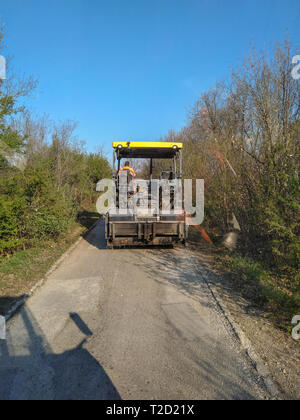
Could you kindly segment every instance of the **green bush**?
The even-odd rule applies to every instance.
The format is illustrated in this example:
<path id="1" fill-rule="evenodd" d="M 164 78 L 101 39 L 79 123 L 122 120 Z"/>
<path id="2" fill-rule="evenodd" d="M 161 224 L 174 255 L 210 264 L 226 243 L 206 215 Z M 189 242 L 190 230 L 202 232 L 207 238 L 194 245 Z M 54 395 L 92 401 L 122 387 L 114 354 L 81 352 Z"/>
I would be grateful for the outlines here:
<path id="1" fill-rule="evenodd" d="M 21 197 L 14 200 L 9 197 L 0 194 L 0 254 L 7 252 L 11 249 L 16 248 L 20 246 L 24 243 L 24 238 L 20 234 L 20 229 L 19 220 L 24 208 L 24 203 Z"/>
<path id="2" fill-rule="evenodd" d="M 38 240 L 57 239 L 63 234 L 67 232 L 77 219 L 78 212 L 84 203 L 88 204 L 96 202 L 96 185 L 98 177 L 105 176 L 110 172 L 110 167 L 106 159 L 97 155 L 88 155 L 77 149 L 67 148 L 69 167 L 63 165 L 64 175 L 58 184 L 57 171 L 58 173 L 57 162 L 53 159 L 51 146 L 47 146 L 42 156 L 37 155 L 23 173 L 8 167 L 0 181 L 0 254 L 12 253 L 20 247 L 29 248 L 34 245 Z"/>

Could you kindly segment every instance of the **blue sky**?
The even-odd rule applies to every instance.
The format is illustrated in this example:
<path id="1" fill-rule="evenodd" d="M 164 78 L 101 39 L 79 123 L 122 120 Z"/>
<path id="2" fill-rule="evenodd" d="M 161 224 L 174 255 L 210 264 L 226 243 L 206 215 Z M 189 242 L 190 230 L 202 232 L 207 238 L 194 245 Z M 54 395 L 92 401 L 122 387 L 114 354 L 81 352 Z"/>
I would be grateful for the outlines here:
<path id="1" fill-rule="evenodd" d="M 247 54 L 252 42 L 259 48 L 268 48 L 272 42 L 284 39 L 287 29 L 292 43 L 299 46 L 300 26 L 300 0 L 106 0 L 0 0 L 0 14 L 6 26 L 6 54 L 13 56 L 14 71 L 38 77 L 39 86 L 34 98 L 29 103 L 34 112 L 39 114 L 46 113 L 54 120 L 72 119 L 78 121 L 77 136 L 87 142 L 88 150 L 93 151 L 102 145 L 108 153 L 112 140 L 157 140 L 172 128 L 178 130 L 186 123 L 186 113 L 201 93 L 230 73 L 230 66 L 238 64 Z"/>

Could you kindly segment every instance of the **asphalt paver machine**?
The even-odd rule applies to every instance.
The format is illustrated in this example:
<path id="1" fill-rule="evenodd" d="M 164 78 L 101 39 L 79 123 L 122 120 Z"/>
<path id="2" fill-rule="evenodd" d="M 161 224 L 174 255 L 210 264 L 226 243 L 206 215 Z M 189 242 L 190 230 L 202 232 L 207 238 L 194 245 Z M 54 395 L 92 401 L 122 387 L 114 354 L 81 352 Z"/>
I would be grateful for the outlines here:
<path id="1" fill-rule="evenodd" d="M 186 215 L 182 208 L 175 212 L 174 195 L 175 188 L 182 185 L 182 143 L 162 142 L 113 142 L 113 180 L 115 184 L 116 198 L 116 206 L 115 211 L 108 211 L 105 217 L 105 231 L 107 246 L 109 248 L 127 246 L 170 245 L 177 243 L 184 243 L 187 239 L 187 232 Z M 149 174 L 148 179 L 133 179 L 122 182 L 120 172 L 122 159 L 132 162 L 136 159 L 146 159 L 149 163 Z M 153 165 L 158 166 L 161 158 L 170 166 L 168 171 L 164 166 L 157 179 L 153 179 Z M 167 209 L 162 205 L 163 197 L 168 197 Z M 122 204 L 122 197 L 127 202 Z M 144 201 L 144 205 L 140 204 Z"/>

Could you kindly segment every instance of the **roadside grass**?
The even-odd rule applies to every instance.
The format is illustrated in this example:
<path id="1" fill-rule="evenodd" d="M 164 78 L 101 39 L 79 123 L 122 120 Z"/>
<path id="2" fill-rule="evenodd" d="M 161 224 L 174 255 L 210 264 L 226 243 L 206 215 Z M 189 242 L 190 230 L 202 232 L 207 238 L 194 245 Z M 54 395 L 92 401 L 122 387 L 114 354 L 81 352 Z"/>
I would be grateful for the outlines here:
<path id="1" fill-rule="evenodd" d="M 237 291 L 252 304 L 265 312 L 276 326 L 290 333 L 294 326 L 290 324 L 293 317 L 300 314 L 300 297 L 299 280 L 296 279 L 297 273 L 294 273 L 295 277 L 289 273 L 288 275 L 282 275 L 272 271 L 261 261 L 257 261 L 239 254 L 238 251 L 230 251 L 223 247 L 219 238 L 213 237 L 212 239 L 216 246 L 212 248 L 205 246 L 201 246 L 202 251 L 209 248 L 208 252 L 214 256 L 214 261 L 218 269 L 224 272 L 231 288 Z M 204 241 L 195 229 L 191 229 L 191 235 L 192 241 L 197 248 Z"/>
<path id="2" fill-rule="evenodd" d="M 0 257 L 0 315 L 4 315 L 15 302 L 29 291 L 38 281 L 42 279 L 52 266 L 68 249 L 81 236 L 99 219 L 99 215 L 92 212 L 84 211 L 84 220 L 81 219 L 79 213 L 78 221 L 71 224 L 68 233 L 62 236 L 56 241 L 51 239 L 37 242 L 33 247 L 29 249 L 16 251 L 11 257 Z"/>
<path id="3" fill-rule="evenodd" d="M 300 313 L 300 295 L 299 288 L 294 284 L 292 279 L 279 276 L 267 269 L 260 263 L 239 255 L 233 254 L 223 250 L 217 257 L 217 261 L 222 265 L 231 276 L 231 284 L 246 298 L 250 300 L 257 306 L 269 313 L 270 317 L 277 326 L 290 332 L 293 327 L 291 324 L 292 317 Z"/>

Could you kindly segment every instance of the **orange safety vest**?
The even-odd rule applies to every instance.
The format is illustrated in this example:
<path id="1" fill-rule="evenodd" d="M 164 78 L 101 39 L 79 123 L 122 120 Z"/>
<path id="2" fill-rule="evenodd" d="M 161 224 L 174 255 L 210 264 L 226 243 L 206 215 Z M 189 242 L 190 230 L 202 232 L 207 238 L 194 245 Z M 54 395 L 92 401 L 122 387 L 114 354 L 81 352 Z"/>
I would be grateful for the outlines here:
<path id="1" fill-rule="evenodd" d="M 128 170 L 130 174 L 132 177 L 136 177 L 136 173 L 135 173 L 134 169 L 127 166 L 123 166 L 119 171 L 119 177 L 124 170 Z"/>
<path id="2" fill-rule="evenodd" d="M 123 166 L 119 171 L 118 176 L 120 176 L 124 170 L 125 170 L 129 171 L 130 175 L 134 178 L 136 177 L 136 174 L 133 168 L 131 168 L 128 166 Z M 136 183 L 134 179 L 133 181 L 133 191 L 135 195 L 136 193 Z"/>

